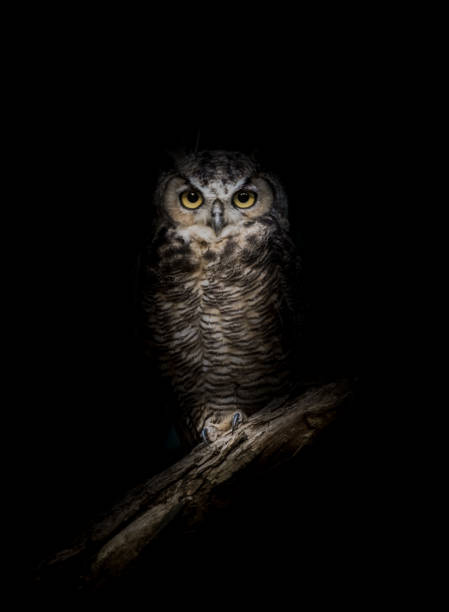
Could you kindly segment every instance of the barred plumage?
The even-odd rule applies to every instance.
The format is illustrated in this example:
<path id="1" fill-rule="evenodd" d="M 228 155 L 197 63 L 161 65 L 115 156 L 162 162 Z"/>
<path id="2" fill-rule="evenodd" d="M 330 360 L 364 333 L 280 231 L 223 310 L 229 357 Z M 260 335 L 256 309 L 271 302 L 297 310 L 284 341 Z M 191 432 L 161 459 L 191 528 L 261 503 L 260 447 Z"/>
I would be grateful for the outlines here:
<path id="1" fill-rule="evenodd" d="M 174 171 L 161 177 L 155 200 L 157 214 L 149 258 L 147 303 L 148 321 L 163 373 L 171 380 L 179 401 L 179 425 L 181 436 L 193 446 L 202 436 L 210 440 L 230 429 L 235 414 L 249 415 L 260 409 L 274 397 L 286 392 L 291 382 L 291 359 L 296 337 L 297 311 L 295 298 L 297 262 L 294 246 L 288 234 L 286 197 L 277 179 L 262 172 L 253 161 L 241 154 L 213 151 L 191 155 L 179 160 Z"/>

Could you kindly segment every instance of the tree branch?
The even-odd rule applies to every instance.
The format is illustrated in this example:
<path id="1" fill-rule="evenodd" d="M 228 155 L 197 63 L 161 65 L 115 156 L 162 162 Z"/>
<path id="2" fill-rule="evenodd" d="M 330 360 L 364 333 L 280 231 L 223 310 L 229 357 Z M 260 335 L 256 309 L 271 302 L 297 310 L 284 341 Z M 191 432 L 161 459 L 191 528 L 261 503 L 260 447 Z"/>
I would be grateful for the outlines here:
<path id="1" fill-rule="evenodd" d="M 210 445 L 200 444 L 185 457 L 144 484 L 135 488 L 105 516 L 88 529 L 74 544 L 43 563 L 38 571 L 37 579 L 42 583 L 63 581 L 77 588 L 96 587 L 123 573 L 149 546 L 154 539 L 175 520 L 190 530 L 201 522 L 214 503 L 223 484 L 232 485 L 238 473 L 240 483 L 246 478 L 250 479 L 254 468 L 261 471 L 276 467 L 292 459 L 335 419 L 338 409 L 353 394 L 348 380 L 313 388 L 293 399 L 285 398 L 277 400 L 251 417 L 232 434 L 228 434 Z"/>

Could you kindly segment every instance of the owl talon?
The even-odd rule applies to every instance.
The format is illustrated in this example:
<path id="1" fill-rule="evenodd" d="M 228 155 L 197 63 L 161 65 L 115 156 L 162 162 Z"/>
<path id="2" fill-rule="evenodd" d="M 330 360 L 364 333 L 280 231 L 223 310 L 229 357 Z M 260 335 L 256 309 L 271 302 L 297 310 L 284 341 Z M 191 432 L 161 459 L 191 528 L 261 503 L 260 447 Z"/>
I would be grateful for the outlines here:
<path id="1" fill-rule="evenodd" d="M 203 440 L 206 444 L 210 444 L 211 442 L 210 437 L 209 439 L 207 427 L 205 427 L 201 432 L 201 436 Z"/>
<path id="2" fill-rule="evenodd" d="M 233 433 L 240 423 L 242 423 L 242 417 L 241 413 L 238 412 L 234 414 L 232 419 L 232 423 L 231 428 L 232 426 L 232 431 Z"/>

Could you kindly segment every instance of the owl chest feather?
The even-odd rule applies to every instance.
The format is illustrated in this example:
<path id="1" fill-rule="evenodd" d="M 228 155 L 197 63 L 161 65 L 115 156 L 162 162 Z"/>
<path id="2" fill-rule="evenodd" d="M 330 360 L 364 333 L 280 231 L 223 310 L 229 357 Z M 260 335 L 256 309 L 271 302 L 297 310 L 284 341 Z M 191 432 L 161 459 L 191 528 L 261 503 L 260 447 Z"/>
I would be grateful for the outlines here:
<path id="1" fill-rule="evenodd" d="M 281 267 L 274 260 L 265 240 L 228 241 L 215 250 L 200 241 L 190 246 L 177 256 L 173 255 L 155 297 L 154 322 L 155 336 L 161 349 L 162 367 L 171 379 L 178 393 L 182 405 L 194 415 L 198 412 L 198 422 L 211 410 L 230 410 L 239 407 L 249 414 L 263 405 L 270 394 L 282 387 L 287 371 L 287 367 L 280 312 L 282 299 Z"/>
<path id="2" fill-rule="evenodd" d="M 268 252 L 263 247 L 247 249 L 247 242 L 239 244 L 235 241 L 228 241 L 218 249 L 210 249 L 206 243 L 195 242 L 189 249 L 171 258 L 169 274 L 164 274 L 164 282 L 156 296 L 160 321 L 164 330 L 164 343 L 173 349 L 178 345 L 191 360 L 208 360 L 214 355 L 238 353 L 245 348 L 249 351 L 263 350 L 267 330 L 266 326 L 272 320 L 279 302 L 279 267 L 269 264 Z M 197 344 L 197 351 L 190 351 L 194 338 Z"/>
<path id="3" fill-rule="evenodd" d="M 187 328 L 192 325 L 207 336 L 231 341 L 238 328 L 252 336 L 256 327 L 262 324 L 268 306 L 275 306 L 279 293 L 278 289 L 279 271 L 275 266 L 267 265 L 267 254 L 260 244 L 249 249 L 248 240 L 238 242 L 232 239 L 218 245 L 210 245 L 204 241 L 192 241 L 188 249 L 172 256 L 169 265 L 168 275 L 163 274 L 165 282 L 160 293 L 160 305 L 167 318 L 178 320 L 178 324 L 187 334 Z"/>

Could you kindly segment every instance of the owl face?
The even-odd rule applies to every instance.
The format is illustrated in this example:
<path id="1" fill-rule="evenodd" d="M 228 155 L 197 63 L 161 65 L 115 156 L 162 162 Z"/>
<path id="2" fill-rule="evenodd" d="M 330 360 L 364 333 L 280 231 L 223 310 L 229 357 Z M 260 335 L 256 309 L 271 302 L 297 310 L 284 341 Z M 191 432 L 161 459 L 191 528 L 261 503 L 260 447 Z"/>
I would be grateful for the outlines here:
<path id="1" fill-rule="evenodd" d="M 169 177 L 162 194 L 162 207 L 171 219 L 181 230 L 189 228 L 208 242 L 215 242 L 234 235 L 240 231 L 243 225 L 249 221 L 254 221 L 270 212 L 274 201 L 274 190 L 268 179 L 260 174 L 252 161 L 241 154 L 232 154 L 218 151 L 202 153 L 184 158 L 178 165 L 177 171 Z"/>

